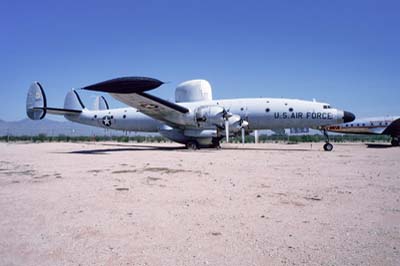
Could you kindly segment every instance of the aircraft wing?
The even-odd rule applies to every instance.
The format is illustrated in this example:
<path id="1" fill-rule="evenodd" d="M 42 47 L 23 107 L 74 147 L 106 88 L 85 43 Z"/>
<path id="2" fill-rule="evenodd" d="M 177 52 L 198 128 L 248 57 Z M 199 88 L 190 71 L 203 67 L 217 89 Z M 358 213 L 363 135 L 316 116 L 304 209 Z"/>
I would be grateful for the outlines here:
<path id="1" fill-rule="evenodd" d="M 400 118 L 399 118 L 395 120 L 383 131 L 382 135 L 383 134 L 394 136 L 400 136 Z"/>
<path id="2" fill-rule="evenodd" d="M 147 91 L 156 88 L 163 84 L 162 82 L 155 79 L 142 77 L 127 77 L 123 78 L 119 78 L 102 82 L 82 88 L 88 90 L 107 92 L 116 99 L 128 105 L 137 109 L 141 112 L 153 118 L 164 122 L 173 126 L 178 126 L 183 124 L 183 116 L 190 111 L 187 108 L 182 106 L 165 100 L 149 94 L 144 91 Z"/>

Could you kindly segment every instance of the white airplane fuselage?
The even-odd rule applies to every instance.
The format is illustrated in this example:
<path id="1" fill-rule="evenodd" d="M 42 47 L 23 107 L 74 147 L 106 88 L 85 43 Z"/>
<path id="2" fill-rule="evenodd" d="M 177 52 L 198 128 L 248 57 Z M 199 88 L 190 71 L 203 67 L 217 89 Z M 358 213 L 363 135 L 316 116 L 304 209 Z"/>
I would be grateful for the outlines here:
<path id="1" fill-rule="evenodd" d="M 186 128 L 198 129 L 198 124 L 194 118 L 193 114 L 198 107 L 205 106 L 220 106 L 248 121 L 250 130 L 269 129 L 296 127 L 311 127 L 315 128 L 326 125 L 337 123 L 342 123 L 344 118 L 344 111 L 333 108 L 324 103 L 300 100 L 269 98 L 245 98 L 241 99 L 231 99 L 184 103 L 179 104 L 191 110 L 186 116 Z M 104 110 L 91 110 L 85 109 L 78 115 L 65 115 L 66 119 L 76 122 L 93 126 L 102 127 L 118 130 L 153 132 L 158 132 L 164 123 L 148 116 L 134 108 L 128 107 L 123 108 Z"/>

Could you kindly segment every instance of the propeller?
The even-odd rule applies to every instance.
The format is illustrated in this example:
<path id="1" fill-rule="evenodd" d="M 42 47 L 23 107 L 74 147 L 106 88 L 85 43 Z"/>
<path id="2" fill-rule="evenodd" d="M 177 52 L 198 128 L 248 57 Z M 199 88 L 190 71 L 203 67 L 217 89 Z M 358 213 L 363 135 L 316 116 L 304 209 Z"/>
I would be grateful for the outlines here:
<path id="1" fill-rule="evenodd" d="M 222 117 L 225 121 L 225 128 L 226 142 L 229 143 L 229 118 L 233 116 L 234 115 L 230 112 L 230 108 L 228 109 L 223 108 L 222 113 Z"/>
<path id="2" fill-rule="evenodd" d="M 229 121 L 227 118 L 225 121 L 225 130 L 226 138 L 226 142 L 229 143 Z"/>

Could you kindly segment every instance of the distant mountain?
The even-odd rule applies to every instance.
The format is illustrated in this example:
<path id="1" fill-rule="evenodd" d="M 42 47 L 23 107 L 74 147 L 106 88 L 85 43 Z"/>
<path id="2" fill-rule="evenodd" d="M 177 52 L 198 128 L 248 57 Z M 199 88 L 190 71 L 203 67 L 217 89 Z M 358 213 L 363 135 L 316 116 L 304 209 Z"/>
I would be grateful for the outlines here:
<path id="1" fill-rule="evenodd" d="M 57 121 L 46 119 L 35 121 L 28 119 L 24 119 L 19 121 L 9 121 L 0 120 L 0 136 L 11 135 L 17 136 L 26 135 L 32 136 L 40 134 L 45 134 L 49 136 L 67 135 L 70 136 L 90 136 L 94 134 L 99 136 L 110 135 L 122 135 L 125 133 L 121 131 L 112 130 L 108 130 L 101 128 L 93 127 L 67 121 Z"/>
<path id="2" fill-rule="evenodd" d="M 123 131 L 112 130 L 79 124 L 68 121 L 57 121 L 46 119 L 35 121 L 29 119 L 25 119 L 18 121 L 5 121 L 0 119 L 0 136 L 4 136 L 8 135 L 19 136 L 25 135 L 34 136 L 41 134 L 45 134 L 49 136 L 67 135 L 68 136 L 90 136 L 94 135 L 99 136 L 107 136 L 111 135 L 115 136 L 124 135 Z M 263 130 L 259 131 L 259 135 L 267 134 L 265 135 L 279 134 L 296 135 L 294 131 L 290 130 L 280 130 L 283 132 L 275 132 L 268 130 Z M 139 132 L 137 133 L 131 132 L 130 135 L 140 135 L 144 136 L 155 135 L 159 135 L 156 133 L 149 133 Z M 308 134 L 312 135 L 316 134 L 320 134 L 320 132 L 315 130 L 310 129 L 309 131 L 301 134 Z"/>

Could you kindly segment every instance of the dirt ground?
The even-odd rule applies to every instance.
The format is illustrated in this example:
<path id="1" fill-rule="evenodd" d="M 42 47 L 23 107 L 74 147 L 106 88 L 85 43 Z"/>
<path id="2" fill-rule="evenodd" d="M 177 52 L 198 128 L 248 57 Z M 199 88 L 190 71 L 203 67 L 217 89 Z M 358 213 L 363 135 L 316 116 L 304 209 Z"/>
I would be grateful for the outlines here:
<path id="1" fill-rule="evenodd" d="M 29 144 L 11 144 L 1 143 L 0 149 L 0 265 L 400 265 L 400 148 L 393 148 L 385 145 L 336 144 L 332 152 L 323 152 L 322 143 L 306 144 L 234 144 L 224 145 L 222 150 L 207 149 L 196 151 L 188 151 L 175 144 L 63 143 Z"/>

